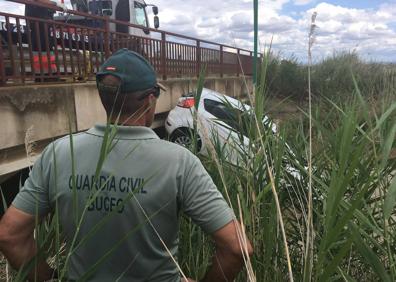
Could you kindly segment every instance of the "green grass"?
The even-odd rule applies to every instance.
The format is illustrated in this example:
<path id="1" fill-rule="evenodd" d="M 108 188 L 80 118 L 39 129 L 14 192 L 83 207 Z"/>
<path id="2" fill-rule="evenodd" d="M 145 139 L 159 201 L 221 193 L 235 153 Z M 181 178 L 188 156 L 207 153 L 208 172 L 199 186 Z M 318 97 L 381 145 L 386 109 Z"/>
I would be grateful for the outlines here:
<path id="1" fill-rule="evenodd" d="M 336 58 L 329 59 L 327 67 L 339 68 L 330 81 L 345 77 L 340 86 L 330 86 L 334 91 L 317 92 L 313 105 L 312 128 L 313 135 L 312 178 L 313 202 L 312 206 L 313 222 L 311 228 L 307 221 L 308 209 L 308 189 L 309 115 L 303 112 L 300 118 L 282 125 L 279 134 L 275 135 L 253 122 L 241 124 L 251 141 L 250 145 L 241 152 L 239 167 L 225 162 L 225 154 L 215 141 L 209 158 L 202 158 L 205 166 L 222 192 L 228 195 L 237 215 L 241 213 L 255 251 L 252 262 L 257 281 L 279 281 L 292 280 L 288 274 L 288 259 L 285 250 L 289 251 L 294 281 L 394 281 L 396 277 L 396 233 L 395 216 L 396 184 L 395 175 L 396 161 L 391 153 L 395 151 L 396 115 L 395 89 L 393 85 L 392 75 L 378 79 L 377 73 L 371 74 L 371 79 L 362 79 L 364 72 L 369 76 L 375 64 L 355 75 L 353 62 L 346 60 L 357 57 L 346 55 L 343 65 L 332 64 Z M 199 277 L 209 260 L 210 248 L 205 243 L 207 239 L 187 221 L 182 227 L 181 263 L 193 277 Z M 262 115 L 267 112 L 266 103 L 271 87 L 261 85 L 256 92 L 256 120 L 261 120 Z M 261 80 L 267 82 L 273 66 L 272 59 L 269 55 L 264 63 Z M 313 235 L 313 256 L 309 259 L 305 251 L 308 228 Z M 247 275 L 243 272 L 237 281 L 247 281 Z M 312 275 L 304 277 L 304 269 L 312 269 Z M 298 171 L 299 177 L 290 173 L 290 166 Z M 282 226 L 286 232 L 287 244 L 283 242 Z M 325 66 L 314 66 L 313 82 L 317 70 Z M 229 140 L 231 144 L 238 144 L 241 140 Z M 277 198 L 281 209 L 280 214 L 277 207 Z M 197 247 L 191 240 L 201 243 Z M 341 100 L 341 93 L 348 96 Z M 337 87 L 345 87 L 339 93 Z M 271 181 L 270 172 L 274 175 Z M 375 100 L 370 99 L 374 94 Z"/>
<path id="2" fill-rule="evenodd" d="M 332 99 L 344 99 L 351 96 L 352 92 L 355 91 L 355 85 L 353 81 L 352 74 L 353 73 L 361 89 L 365 89 L 364 94 L 367 97 L 381 98 L 386 95 L 396 87 L 396 65 L 363 61 L 355 52 L 341 52 L 325 58 L 312 66 L 312 92 L 315 97 L 326 97 Z M 303 101 L 307 99 L 307 66 L 298 62 L 297 58 L 282 58 L 276 54 L 270 52 L 266 80 L 266 84 L 269 94 L 276 97 L 291 97 L 296 100 Z"/>

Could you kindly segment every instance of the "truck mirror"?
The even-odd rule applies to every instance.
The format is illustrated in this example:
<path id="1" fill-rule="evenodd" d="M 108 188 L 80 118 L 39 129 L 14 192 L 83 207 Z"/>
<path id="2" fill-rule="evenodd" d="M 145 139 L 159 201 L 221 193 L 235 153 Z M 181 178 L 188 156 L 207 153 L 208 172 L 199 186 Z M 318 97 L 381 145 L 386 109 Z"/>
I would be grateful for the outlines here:
<path id="1" fill-rule="evenodd" d="M 154 26 L 157 30 L 158 29 L 160 25 L 159 21 L 159 17 L 158 16 L 154 16 Z"/>
<path id="2" fill-rule="evenodd" d="M 157 6 L 153 6 L 152 9 L 154 15 L 158 15 L 158 7 Z"/>

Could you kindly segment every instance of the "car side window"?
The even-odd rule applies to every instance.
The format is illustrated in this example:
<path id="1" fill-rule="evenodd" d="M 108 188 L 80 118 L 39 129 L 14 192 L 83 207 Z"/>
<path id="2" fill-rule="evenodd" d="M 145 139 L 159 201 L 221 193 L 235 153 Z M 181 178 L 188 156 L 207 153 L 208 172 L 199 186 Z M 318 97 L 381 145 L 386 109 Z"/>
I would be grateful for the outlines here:
<path id="1" fill-rule="evenodd" d="M 209 99 L 204 99 L 204 109 L 218 119 L 224 122 L 232 128 L 232 129 L 237 130 L 239 129 L 239 120 L 238 116 L 240 117 L 242 113 L 243 112 L 239 110 L 224 104 L 224 103 L 217 101 L 216 101 Z"/>

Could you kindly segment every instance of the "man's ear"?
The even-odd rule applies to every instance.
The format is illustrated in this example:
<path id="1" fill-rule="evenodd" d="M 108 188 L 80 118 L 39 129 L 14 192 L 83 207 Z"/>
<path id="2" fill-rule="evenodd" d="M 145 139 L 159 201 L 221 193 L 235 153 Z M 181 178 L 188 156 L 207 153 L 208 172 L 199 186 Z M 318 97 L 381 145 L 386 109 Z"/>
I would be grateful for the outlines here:
<path id="1" fill-rule="evenodd" d="M 156 100 L 155 96 L 153 94 L 149 94 L 151 95 L 148 95 L 143 99 L 141 101 L 142 104 L 140 108 L 145 112 L 147 112 L 151 110 L 152 108 L 156 106 L 155 102 Z"/>
<path id="2" fill-rule="evenodd" d="M 147 95 L 149 96 L 147 97 L 149 101 L 149 104 L 150 106 L 155 105 L 157 99 L 153 94 L 149 94 L 151 95 Z"/>

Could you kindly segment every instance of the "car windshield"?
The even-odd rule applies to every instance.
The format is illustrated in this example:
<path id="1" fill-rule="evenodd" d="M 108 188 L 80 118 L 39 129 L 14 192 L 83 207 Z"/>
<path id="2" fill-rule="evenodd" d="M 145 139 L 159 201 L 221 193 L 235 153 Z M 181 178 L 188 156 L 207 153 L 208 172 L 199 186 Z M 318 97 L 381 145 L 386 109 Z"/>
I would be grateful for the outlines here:
<path id="1" fill-rule="evenodd" d="M 251 128 L 250 123 L 255 122 L 251 111 L 244 111 L 234 107 L 230 104 L 225 104 L 225 103 L 209 99 L 204 99 L 204 106 L 205 110 L 214 116 L 219 120 L 227 124 L 230 128 L 232 130 L 245 136 L 249 136 L 249 128 Z"/>

